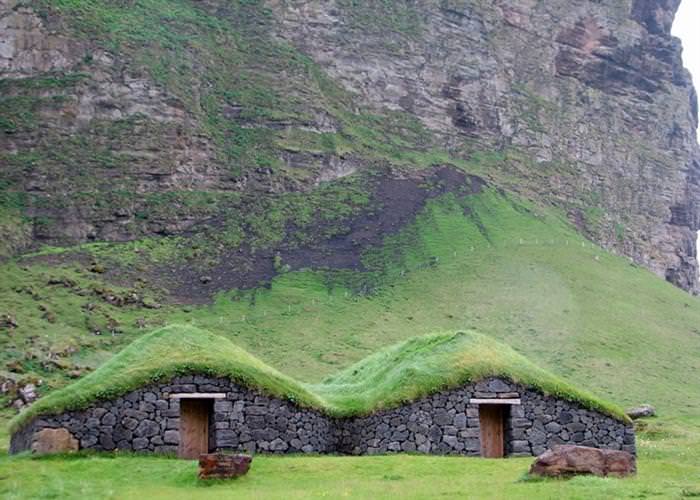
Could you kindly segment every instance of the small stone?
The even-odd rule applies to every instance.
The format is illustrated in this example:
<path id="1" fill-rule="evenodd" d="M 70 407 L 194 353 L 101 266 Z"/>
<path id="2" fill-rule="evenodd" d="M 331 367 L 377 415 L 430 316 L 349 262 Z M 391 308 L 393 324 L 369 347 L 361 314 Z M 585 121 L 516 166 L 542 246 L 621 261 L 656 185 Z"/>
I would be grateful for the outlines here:
<path id="1" fill-rule="evenodd" d="M 179 432 L 175 430 L 168 430 L 166 431 L 165 431 L 163 439 L 165 444 L 179 444 L 180 439 L 179 438 Z"/>
<path id="2" fill-rule="evenodd" d="M 511 442 L 512 453 L 525 453 L 529 454 L 531 450 L 530 449 L 530 445 L 528 441 L 524 440 L 515 440 Z"/>
<path id="3" fill-rule="evenodd" d="M 572 422 L 573 422 L 573 416 L 570 412 L 564 411 L 559 415 L 559 419 L 558 419 L 561 424 L 568 424 Z"/>
<path id="4" fill-rule="evenodd" d="M 135 430 L 133 431 L 135 436 L 140 437 L 151 437 L 157 435 L 160 431 L 160 426 L 156 423 L 152 421 L 148 420 L 142 420 L 139 424 Z"/>
<path id="5" fill-rule="evenodd" d="M 132 443 L 133 449 L 137 451 L 142 450 L 147 448 L 149 443 L 148 439 L 144 438 L 135 438 Z"/>
<path id="6" fill-rule="evenodd" d="M 288 449 L 288 445 L 286 442 L 279 438 L 277 438 L 270 443 L 270 448 L 269 446 L 270 451 L 276 451 L 280 452 L 285 451 Z"/>
<path id="7" fill-rule="evenodd" d="M 0 328 L 4 328 L 13 329 L 19 327 L 15 317 L 9 314 L 2 314 L 0 317 Z"/>
<path id="8" fill-rule="evenodd" d="M 102 417 L 101 424 L 105 426 L 112 426 L 116 424 L 117 420 L 116 416 L 112 413 L 107 413 Z"/>
<path id="9" fill-rule="evenodd" d="M 36 389 L 35 385 L 30 383 L 19 389 L 18 394 L 21 400 L 26 404 L 30 404 L 37 399 Z"/>
<path id="10" fill-rule="evenodd" d="M 559 433 L 562 429 L 561 425 L 555 422 L 551 422 L 544 426 L 546 430 L 551 433 Z"/>
<path id="11" fill-rule="evenodd" d="M 158 398 L 156 394 L 152 392 L 145 392 L 143 396 L 143 400 L 147 402 L 152 403 L 157 402 Z"/>
<path id="12" fill-rule="evenodd" d="M 492 379 L 488 384 L 489 391 L 499 393 L 506 393 L 512 391 L 511 386 L 507 383 L 500 379 Z"/>
<path id="13" fill-rule="evenodd" d="M 579 432 L 583 432 L 586 430 L 586 426 L 583 424 L 579 422 L 573 422 L 575 423 L 571 423 L 566 426 L 568 431 L 574 433 Z"/>
<path id="14" fill-rule="evenodd" d="M 44 429 L 34 434 L 31 447 L 32 452 L 38 454 L 62 453 L 67 452 L 78 451 L 79 447 L 79 442 L 66 428 L 58 428 L 56 429 Z"/>
<path id="15" fill-rule="evenodd" d="M 546 434 L 540 431 L 536 430 L 532 430 L 529 435 L 529 441 L 534 445 L 543 445 L 546 441 Z"/>
<path id="16" fill-rule="evenodd" d="M 99 443 L 103 450 L 110 451 L 115 449 L 116 445 L 113 440 L 111 435 L 109 434 L 101 434 L 99 439 Z"/>
<path id="17" fill-rule="evenodd" d="M 632 408 L 627 410 L 626 413 L 628 417 L 634 420 L 644 418 L 652 417 L 656 415 L 656 411 L 654 407 L 647 404 L 645 404 L 638 407 Z"/>

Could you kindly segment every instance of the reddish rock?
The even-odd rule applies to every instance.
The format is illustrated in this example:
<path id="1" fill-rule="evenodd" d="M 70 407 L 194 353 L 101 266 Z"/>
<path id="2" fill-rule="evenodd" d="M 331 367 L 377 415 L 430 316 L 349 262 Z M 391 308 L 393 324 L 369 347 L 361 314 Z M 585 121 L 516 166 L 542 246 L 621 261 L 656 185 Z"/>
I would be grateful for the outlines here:
<path id="1" fill-rule="evenodd" d="M 31 448 L 33 453 L 41 454 L 58 453 L 62 453 L 74 451 L 78 451 L 79 447 L 79 442 L 67 429 L 63 428 L 51 429 L 47 428 L 40 431 L 34 435 Z"/>
<path id="2" fill-rule="evenodd" d="M 586 474 L 590 474 L 598 476 L 613 476 L 622 477 L 636 474 L 636 459 L 632 454 L 623 451 L 603 449 L 572 445 L 561 445 L 549 450 L 537 457 L 530 469 L 530 474 L 542 476 L 557 477 Z"/>
<path id="3" fill-rule="evenodd" d="M 201 454 L 199 460 L 199 479 L 223 479 L 236 478 L 245 475 L 248 471 L 252 462 L 252 456 L 240 454 L 234 455 L 219 453 Z"/>

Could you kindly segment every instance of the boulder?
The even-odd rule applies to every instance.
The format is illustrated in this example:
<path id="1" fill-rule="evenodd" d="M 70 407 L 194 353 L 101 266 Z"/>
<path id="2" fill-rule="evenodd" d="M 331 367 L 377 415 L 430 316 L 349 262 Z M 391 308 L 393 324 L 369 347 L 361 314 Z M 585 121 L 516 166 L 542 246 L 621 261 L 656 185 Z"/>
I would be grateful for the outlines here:
<path id="1" fill-rule="evenodd" d="M 26 404 L 30 404 L 37 399 L 36 389 L 35 385 L 30 383 L 19 389 L 18 393 L 22 401 Z"/>
<path id="2" fill-rule="evenodd" d="M 34 434 L 31 448 L 33 453 L 41 454 L 60 453 L 70 452 L 79 450 L 79 442 L 67 429 L 63 428 L 52 429 L 46 428 Z"/>
<path id="3" fill-rule="evenodd" d="M 634 420 L 637 419 L 651 417 L 657 415 L 654 407 L 648 404 L 644 404 L 634 408 L 628 409 L 626 412 L 627 416 Z"/>
<path id="4" fill-rule="evenodd" d="M 199 479 L 223 479 L 236 478 L 246 474 L 248 471 L 252 462 L 252 455 L 236 454 L 212 453 L 214 454 L 201 454 L 199 460 Z"/>
<path id="5" fill-rule="evenodd" d="M 600 476 L 613 476 L 622 477 L 636 474 L 636 461 L 634 456 L 627 452 L 615 450 L 603 449 L 572 445 L 561 445 L 549 450 L 538 456 L 530 469 L 530 474 L 541 476 L 556 477 L 589 474 Z"/>

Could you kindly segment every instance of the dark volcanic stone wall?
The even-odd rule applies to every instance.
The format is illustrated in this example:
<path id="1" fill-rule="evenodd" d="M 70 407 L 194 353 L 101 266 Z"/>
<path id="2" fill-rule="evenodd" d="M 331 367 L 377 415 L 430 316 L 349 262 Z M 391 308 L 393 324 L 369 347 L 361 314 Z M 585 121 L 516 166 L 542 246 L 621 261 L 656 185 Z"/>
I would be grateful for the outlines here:
<path id="1" fill-rule="evenodd" d="M 632 426 L 627 426 L 617 420 L 567 401 L 546 396 L 520 387 L 522 405 L 513 407 L 506 425 L 506 452 L 511 455 L 538 455 L 557 444 L 571 444 L 627 451 L 636 454 L 634 430 Z"/>
<path id="2" fill-rule="evenodd" d="M 521 398 L 522 405 L 509 405 L 505 423 L 506 453 L 513 455 L 538 455 L 553 445 L 566 443 L 636 452 L 633 429 L 619 421 L 569 402 L 550 397 L 500 379 L 492 379 L 428 396 L 412 403 L 364 417 L 333 419 L 311 410 L 301 408 L 290 402 L 267 396 L 224 379 L 195 376 L 175 378 L 171 383 L 143 388 L 110 402 L 101 402 L 86 410 L 37 419 L 12 437 L 11 453 L 31 448 L 32 434 L 44 428 L 66 427 L 79 441 L 81 448 L 108 451 L 116 449 L 159 453 L 176 452 L 179 441 L 180 400 L 169 398 L 173 393 L 225 393 L 227 398 L 214 401 L 210 425 L 210 444 L 212 449 L 230 449 L 255 453 L 341 453 L 357 455 L 408 452 L 439 454 L 480 455 L 479 406 L 468 402 L 471 398 L 490 399 Z"/>
<path id="3" fill-rule="evenodd" d="M 355 455 L 386 453 L 405 451 L 438 454 L 480 455 L 480 426 L 478 405 L 468 403 L 471 398 L 488 399 L 520 398 L 522 405 L 507 405 L 506 428 L 506 453 L 510 455 L 538 455 L 554 445 L 565 443 L 635 452 L 634 430 L 619 421 L 570 402 L 543 395 L 518 385 L 497 378 L 467 385 L 462 388 L 432 395 L 410 404 L 364 417 L 341 422 L 338 428 L 338 451 Z"/>
<path id="4" fill-rule="evenodd" d="M 300 408 L 292 403 L 263 395 L 256 391 L 242 387 L 228 380 L 197 376 L 187 376 L 174 379 L 169 384 L 155 385 L 134 391 L 113 401 L 101 402 L 88 409 L 38 419 L 11 438 L 11 453 L 27 449 L 31 446 L 31 435 L 45 428 L 65 427 L 79 440 L 81 449 L 92 449 L 102 451 L 121 450 L 146 451 L 162 453 L 176 452 L 179 444 L 180 400 L 169 398 L 172 393 L 226 393 L 226 400 L 215 400 L 210 427 L 210 444 L 212 448 L 231 448 L 254 452 L 310 452 L 321 453 L 331 451 L 329 445 L 333 442 L 330 420 L 317 412 Z"/>

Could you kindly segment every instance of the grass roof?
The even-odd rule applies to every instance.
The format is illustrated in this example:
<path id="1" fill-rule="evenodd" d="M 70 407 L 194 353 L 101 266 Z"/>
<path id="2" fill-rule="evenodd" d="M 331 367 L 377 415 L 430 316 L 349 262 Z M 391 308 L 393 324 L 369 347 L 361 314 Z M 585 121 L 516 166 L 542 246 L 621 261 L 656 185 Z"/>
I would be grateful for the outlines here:
<path id="1" fill-rule="evenodd" d="M 625 421 L 630 421 L 620 408 L 572 385 L 551 373 L 538 367 L 510 347 L 487 336 L 471 331 L 446 332 L 415 337 L 381 350 L 315 385 L 306 385 L 310 390 L 321 398 L 338 413 L 351 415 L 368 413 L 378 409 L 393 407 L 405 402 L 414 400 L 435 392 L 492 377 L 500 377 L 538 390 L 543 393 L 578 403 L 586 407 Z"/>
<path id="2" fill-rule="evenodd" d="M 284 375 L 226 339 L 195 327 L 180 325 L 171 325 L 156 330 L 136 340 L 96 370 L 83 378 L 42 398 L 16 416 L 9 424 L 13 432 L 35 416 L 61 413 L 67 410 L 76 410 L 85 408 L 95 401 L 113 399 L 145 385 L 177 376 L 197 373 L 230 378 L 250 387 L 254 387 L 272 395 L 293 400 L 304 406 L 323 408 L 324 403 L 295 380 Z"/>
<path id="3" fill-rule="evenodd" d="M 43 397 L 13 419 L 9 427 L 14 432 L 35 417 L 86 408 L 95 401 L 113 399 L 145 385 L 177 376 L 196 373 L 229 378 L 249 387 L 256 388 L 268 394 L 293 401 L 302 406 L 314 408 L 331 415 L 346 416 L 367 414 L 380 409 L 394 407 L 432 393 L 490 377 L 502 377 L 534 388 L 544 393 L 572 401 L 622 420 L 628 420 L 621 409 L 573 386 L 535 365 L 509 347 L 486 336 L 470 331 L 434 334 L 413 338 L 380 351 L 317 384 L 305 384 L 283 374 L 234 344 L 227 339 L 190 326 L 172 325 L 157 330 L 138 339 L 92 373 L 72 384 Z"/>

